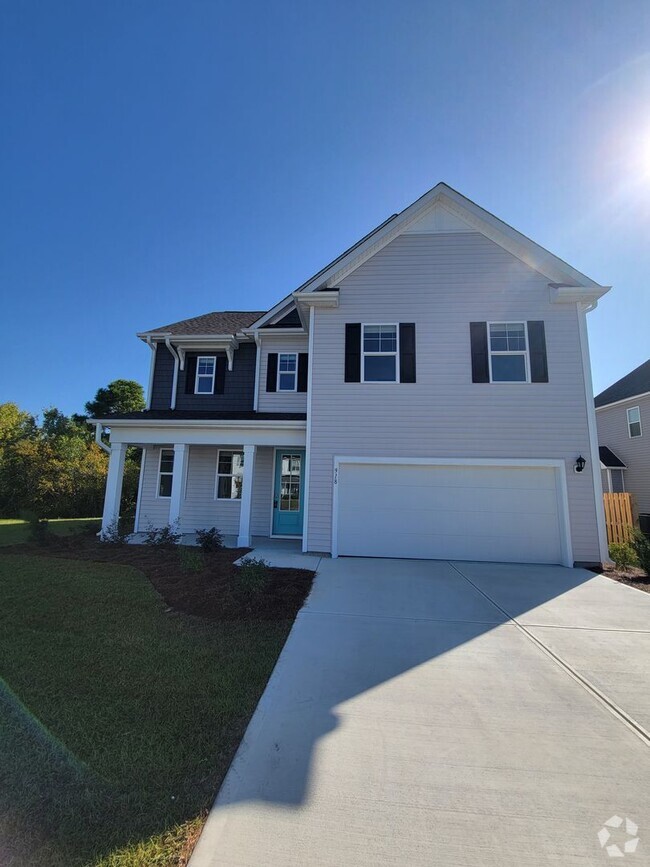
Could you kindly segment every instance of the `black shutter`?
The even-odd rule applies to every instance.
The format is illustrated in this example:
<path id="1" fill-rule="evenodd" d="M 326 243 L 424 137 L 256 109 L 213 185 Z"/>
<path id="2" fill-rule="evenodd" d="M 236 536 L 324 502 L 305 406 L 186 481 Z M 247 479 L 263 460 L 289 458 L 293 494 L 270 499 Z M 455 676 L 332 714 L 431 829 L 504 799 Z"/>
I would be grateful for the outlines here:
<path id="1" fill-rule="evenodd" d="M 267 368 L 266 391 L 269 392 L 277 392 L 277 379 L 278 357 L 278 353 L 269 353 L 267 357 Z"/>
<path id="2" fill-rule="evenodd" d="M 355 324 L 347 323 L 345 327 L 345 382 L 361 382 L 361 324 Z"/>
<path id="3" fill-rule="evenodd" d="M 185 366 L 185 394 L 195 394 L 195 383 L 197 363 L 197 356 L 187 356 Z"/>
<path id="4" fill-rule="evenodd" d="M 416 356 L 415 333 L 415 323 L 400 323 L 399 328 L 400 356 L 400 382 L 405 383 L 416 383 Z"/>
<path id="5" fill-rule="evenodd" d="M 223 394 L 225 390 L 225 384 L 226 368 L 227 362 L 225 358 L 221 357 L 215 357 L 215 377 L 213 394 Z"/>
<path id="6" fill-rule="evenodd" d="M 488 345 L 487 326 L 487 322 L 470 322 L 471 351 L 472 377 L 472 382 L 477 383 L 489 383 L 489 377 Z"/>
<path id="7" fill-rule="evenodd" d="M 298 360 L 297 387 L 297 392 L 306 392 L 308 383 L 308 353 L 299 353 Z"/>
<path id="8" fill-rule="evenodd" d="M 527 323 L 528 333 L 528 340 L 530 359 L 531 382 L 548 383 L 548 371 L 544 321 L 530 321 Z"/>

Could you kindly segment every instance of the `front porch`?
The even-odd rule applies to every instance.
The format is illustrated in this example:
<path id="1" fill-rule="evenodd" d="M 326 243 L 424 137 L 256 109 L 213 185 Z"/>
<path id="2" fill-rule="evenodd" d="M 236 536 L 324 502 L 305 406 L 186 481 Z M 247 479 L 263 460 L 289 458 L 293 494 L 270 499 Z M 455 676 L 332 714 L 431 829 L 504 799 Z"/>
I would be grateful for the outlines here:
<path id="1" fill-rule="evenodd" d="M 241 439 L 215 433 L 205 438 L 192 437 L 193 442 L 163 441 L 144 443 L 131 440 L 126 430 L 118 428 L 111 431 L 110 457 L 102 525 L 103 533 L 118 520 L 126 449 L 132 445 L 142 449 L 142 459 L 132 542 L 144 541 L 144 533 L 149 529 L 172 525 L 183 535 L 183 544 L 194 544 L 195 530 L 216 527 L 223 536 L 227 545 L 235 547 L 253 547 L 255 540 L 288 539 L 301 548 L 306 500 L 304 430 L 286 431 L 278 444 L 250 442 L 251 432 L 240 431 Z"/>

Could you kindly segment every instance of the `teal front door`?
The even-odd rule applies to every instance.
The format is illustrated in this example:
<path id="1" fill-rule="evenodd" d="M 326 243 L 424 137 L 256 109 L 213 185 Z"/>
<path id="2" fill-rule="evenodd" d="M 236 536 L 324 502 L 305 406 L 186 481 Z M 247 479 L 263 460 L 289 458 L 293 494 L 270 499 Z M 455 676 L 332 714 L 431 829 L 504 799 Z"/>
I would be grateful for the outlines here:
<path id="1" fill-rule="evenodd" d="M 275 455 L 274 495 L 273 502 L 273 535 L 282 536 L 302 536 L 303 530 L 304 484 L 304 465 L 305 451 L 298 449 L 277 449 Z"/>

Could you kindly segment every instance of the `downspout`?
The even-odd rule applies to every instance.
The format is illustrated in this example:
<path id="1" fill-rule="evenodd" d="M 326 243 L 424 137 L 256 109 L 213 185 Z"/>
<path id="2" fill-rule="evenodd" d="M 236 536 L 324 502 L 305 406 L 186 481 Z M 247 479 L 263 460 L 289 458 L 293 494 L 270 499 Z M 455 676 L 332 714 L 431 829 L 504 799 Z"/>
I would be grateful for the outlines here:
<path id="1" fill-rule="evenodd" d="M 157 343 L 154 342 L 151 337 L 147 335 L 146 342 L 152 352 L 150 367 L 149 379 L 146 403 L 146 410 L 150 410 L 151 406 L 152 396 L 154 377 Z"/>
<path id="2" fill-rule="evenodd" d="M 261 358 L 261 336 L 258 331 L 255 331 L 254 338 L 256 346 L 255 380 L 254 389 L 254 394 L 253 409 L 256 413 L 258 409 L 259 399 L 259 386 Z"/>
<path id="3" fill-rule="evenodd" d="M 110 455 L 111 453 L 111 449 L 102 439 L 103 425 L 99 423 L 95 423 L 95 441 L 97 445 Z"/>
<path id="4" fill-rule="evenodd" d="M 165 345 L 174 359 L 174 369 L 170 407 L 173 411 L 176 407 L 177 388 L 179 365 L 179 356 L 177 352 L 172 346 L 170 338 L 166 336 L 165 341 Z"/>

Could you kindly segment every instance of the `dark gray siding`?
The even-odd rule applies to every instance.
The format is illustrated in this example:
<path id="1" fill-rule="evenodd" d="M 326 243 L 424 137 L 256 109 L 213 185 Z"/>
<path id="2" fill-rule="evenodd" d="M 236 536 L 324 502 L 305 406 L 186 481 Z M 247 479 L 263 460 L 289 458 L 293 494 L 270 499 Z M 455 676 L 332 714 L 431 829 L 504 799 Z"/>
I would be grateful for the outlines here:
<path id="1" fill-rule="evenodd" d="M 164 344 L 158 343 L 156 349 L 156 353 L 151 401 L 151 409 L 170 409 L 174 366 L 174 361 L 172 355 Z"/>
<path id="2" fill-rule="evenodd" d="M 176 402 L 176 409 L 180 411 L 248 411 L 253 409 L 255 374 L 256 346 L 252 343 L 241 345 L 235 352 L 232 372 L 226 369 L 224 394 L 207 395 L 185 394 L 187 368 L 179 372 Z M 170 409 L 174 363 L 173 358 L 163 343 L 159 344 L 157 349 L 151 407 L 152 410 Z M 200 349 L 187 354 L 187 356 L 212 355 L 225 360 L 226 353 Z"/>
<path id="3" fill-rule="evenodd" d="M 253 404 L 255 373 L 256 345 L 251 343 L 241 345 L 234 355 L 233 371 L 226 370 L 225 377 L 225 386 L 223 394 L 204 395 L 186 394 L 185 390 L 186 370 L 179 372 L 179 378 L 176 403 L 176 410 L 221 410 L 225 411 L 252 410 Z M 225 354 L 208 350 L 197 350 L 190 355 L 214 355 L 225 360 Z"/>

